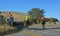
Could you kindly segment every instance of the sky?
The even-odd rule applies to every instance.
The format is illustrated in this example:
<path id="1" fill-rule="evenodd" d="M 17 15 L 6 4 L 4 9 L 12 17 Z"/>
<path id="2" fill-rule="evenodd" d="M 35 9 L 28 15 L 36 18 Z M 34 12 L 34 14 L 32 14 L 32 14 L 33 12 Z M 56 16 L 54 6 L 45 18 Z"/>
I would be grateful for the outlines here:
<path id="1" fill-rule="evenodd" d="M 45 16 L 48 17 L 54 17 L 59 19 L 60 21 L 60 15 L 59 17 L 60 11 L 60 0 L 0 0 L 0 11 L 10 11 L 21 12 L 26 13 L 33 8 L 38 8 L 46 10 L 45 11 Z"/>

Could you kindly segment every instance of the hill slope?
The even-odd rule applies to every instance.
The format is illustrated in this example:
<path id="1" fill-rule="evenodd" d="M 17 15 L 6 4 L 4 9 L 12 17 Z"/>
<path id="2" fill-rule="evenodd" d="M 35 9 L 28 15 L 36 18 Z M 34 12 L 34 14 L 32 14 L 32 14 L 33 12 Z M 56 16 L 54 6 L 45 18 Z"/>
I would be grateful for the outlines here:
<path id="1" fill-rule="evenodd" d="M 11 12 L 14 17 L 14 21 L 23 21 L 24 20 L 26 15 L 28 14 L 25 13 L 15 12 Z M 1 14 L 5 17 L 7 17 L 8 12 L 2 12 Z"/>

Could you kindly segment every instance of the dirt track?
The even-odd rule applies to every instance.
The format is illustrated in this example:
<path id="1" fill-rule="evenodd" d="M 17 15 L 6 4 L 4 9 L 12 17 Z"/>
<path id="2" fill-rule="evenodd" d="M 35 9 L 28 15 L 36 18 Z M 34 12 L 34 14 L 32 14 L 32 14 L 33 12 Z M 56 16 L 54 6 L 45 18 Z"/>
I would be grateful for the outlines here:
<path id="1" fill-rule="evenodd" d="M 42 30 L 42 28 L 41 24 L 35 24 L 31 26 L 30 25 L 28 29 L 24 29 L 23 31 L 13 34 L 7 35 L 4 36 L 60 36 L 60 23 L 54 24 L 53 23 L 49 24 L 47 22 L 46 26 L 46 30 Z"/>

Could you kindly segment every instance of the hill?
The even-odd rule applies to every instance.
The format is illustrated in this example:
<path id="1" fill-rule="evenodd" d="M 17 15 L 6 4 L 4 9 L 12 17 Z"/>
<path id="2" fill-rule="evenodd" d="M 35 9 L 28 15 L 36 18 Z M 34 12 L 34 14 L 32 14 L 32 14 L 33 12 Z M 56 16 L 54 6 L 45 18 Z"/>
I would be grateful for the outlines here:
<path id="1" fill-rule="evenodd" d="M 23 21 L 24 20 L 26 15 L 28 15 L 26 13 L 16 12 L 11 12 L 14 17 L 14 21 Z M 7 16 L 8 12 L 2 12 L 1 14 L 5 17 L 7 18 Z"/>

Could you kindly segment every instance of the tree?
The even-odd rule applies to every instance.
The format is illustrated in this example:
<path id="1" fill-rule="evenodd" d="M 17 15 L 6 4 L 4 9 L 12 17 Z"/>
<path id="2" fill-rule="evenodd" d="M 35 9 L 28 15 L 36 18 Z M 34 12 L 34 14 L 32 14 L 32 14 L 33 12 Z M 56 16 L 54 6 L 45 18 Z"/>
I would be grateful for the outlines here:
<path id="1" fill-rule="evenodd" d="M 47 22 L 52 19 L 53 20 L 57 22 L 58 22 L 60 21 L 56 18 L 50 17 L 52 18 L 46 18 L 46 22 Z"/>
<path id="2" fill-rule="evenodd" d="M 58 22 L 60 21 L 56 18 L 53 18 L 53 21 L 54 19 L 57 23 Z"/>
<path id="3" fill-rule="evenodd" d="M 47 23 L 51 18 L 46 18 L 47 19 L 45 19 Z"/>
<path id="4" fill-rule="evenodd" d="M 31 15 L 32 19 L 39 19 L 43 16 L 45 16 L 43 14 L 45 13 L 44 9 L 36 8 L 32 8 L 29 12 L 28 10 L 28 14 Z"/>
<path id="5" fill-rule="evenodd" d="M 1 10 L 0 13 L 1 15 Z"/>

